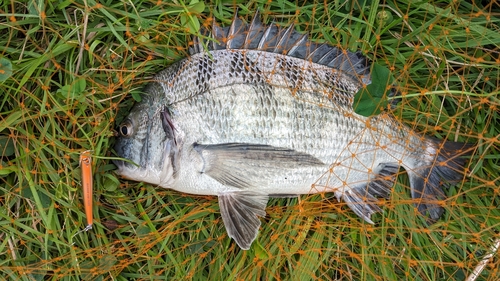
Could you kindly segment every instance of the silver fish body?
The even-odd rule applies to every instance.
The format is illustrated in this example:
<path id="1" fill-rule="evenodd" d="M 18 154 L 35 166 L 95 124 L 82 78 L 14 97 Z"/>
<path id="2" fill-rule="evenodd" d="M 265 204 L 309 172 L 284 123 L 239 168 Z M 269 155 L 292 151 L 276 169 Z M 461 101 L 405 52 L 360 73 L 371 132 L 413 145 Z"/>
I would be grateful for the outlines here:
<path id="1" fill-rule="evenodd" d="M 260 224 L 259 216 L 264 216 L 267 202 L 270 196 L 290 196 L 323 192 L 334 192 L 337 198 L 345 201 L 356 214 L 371 223 L 370 215 L 380 210 L 376 197 L 388 197 L 397 173 L 402 166 L 409 175 L 413 197 L 420 212 L 429 216 L 430 220 L 437 220 L 443 212 L 437 201 L 445 197 L 439 182 L 460 179 L 465 161 L 456 157 L 462 153 L 464 146 L 458 143 L 442 142 L 418 134 L 385 113 L 369 118 L 358 115 L 352 109 L 354 94 L 365 84 L 370 83 L 368 63 L 360 54 L 343 51 L 328 45 L 312 43 L 303 35 L 290 28 L 282 29 L 274 25 L 262 25 L 257 14 L 248 26 L 236 18 L 230 27 L 222 28 L 214 25 L 211 35 L 216 41 L 196 40 L 191 56 L 176 63 L 158 74 L 146 89 L 142 101 L 135 105 L 127 118 L 119 127 L 120 136 L 115 147 L 117 154 L 138 164 L 116 161 L 117 173 L 128 179 L 145 182 L 191 194 L 217 195 L 223 220 L 229 235 L 244 249 L 248 249 L 257 235 Z"/>

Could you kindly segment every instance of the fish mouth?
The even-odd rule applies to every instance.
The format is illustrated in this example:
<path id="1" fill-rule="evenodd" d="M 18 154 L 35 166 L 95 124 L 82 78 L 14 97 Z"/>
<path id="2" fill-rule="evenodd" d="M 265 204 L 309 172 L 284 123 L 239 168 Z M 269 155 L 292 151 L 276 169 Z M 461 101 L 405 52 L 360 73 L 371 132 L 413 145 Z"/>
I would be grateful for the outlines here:
<path id="1" fill-rule="evenodd" d="M 125 161 L 121 160 L 112 160 L 113 164 L 118 168 L 115 171 L 118 175 L 123 176 L 124 171 L 126 168 L 126 166 Z"/>
<path id="2" fill-rule="evenodd" d="M 115 139 L 114 152 L 117 157 L 124 158 L 123 144 L 122 141 L 121 137 L 119 137 Z M 117 167 L 116 172 L 121 175 L 123 173 L 121 173 L 125 167 L 125 161 L 117 159 L 113 159 L 112 161 L 115 166 Z"/>
<path id="3" fill-rule="evenodd" d="M 132 155 L 134 147 L 134 139 L 129 137 L 121 136 L 115 137 L 114 153 L 117 157 L 122 159 L 113 159 L 112 162 L 116 165 L 118 174 L 123 175 L 123 172 L 128 172 L 126 171 L 132 169 L 137 168 L 133 163 L 137 161 Z"/>
<path id="4" fill-rule="evenodd" d="M 136 169 L 137 167 L 129 162 L 125 160 L 118 159 L 114 159 L 112 160 L 113 164 L 118 168 L 114 171 L 120 176 L 125 177 L 132 170 Z M 126 159 L 131 160 L 128 156 L 127 150 L 124 148 L 128 145 L 127 144 L 122 138 L 118 138 L 116 143 L 114 147 L 115 153 L 116 156 L 123 159 Z"/>
<path id="5" fill-rule="evenodd" d="M 124 166 L 124 161 L 122 160 L 112 160 L 113 163 L 116 167 L 117 165 L 117 169 L 119 170 L 123 168 L 122 167 Z"/>
<path id="6" fill-rule="evenodd" d="M 113 162 L 117 167 L 118 168 L 114 172 L 124 179 L 137 180 L 141 181 L 140 180 L 144 179 L 148 172 L 146 169 L 143 169 L 125 161 L 121 160 L 112 160 Z"/>

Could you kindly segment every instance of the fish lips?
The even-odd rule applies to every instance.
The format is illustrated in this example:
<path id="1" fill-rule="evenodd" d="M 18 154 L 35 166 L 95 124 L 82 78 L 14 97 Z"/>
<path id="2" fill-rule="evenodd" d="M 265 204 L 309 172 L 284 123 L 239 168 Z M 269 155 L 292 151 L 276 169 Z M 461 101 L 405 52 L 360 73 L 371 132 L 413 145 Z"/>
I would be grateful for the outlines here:
<path id="1" fill-rule="evenodd" d="M 113 159 L 112 161 L 115 166 L 117 166 L 117 173 L 120 174 L 122 174 L 119 172 L 123 169 L 124 165 L 125 162 L 121 160 L 119 160 Z"/>
<path id="2" fill-rule="evenodd" d="M 121 160 L 115 159 L 112 160 L 113 164 L 118 168 L 115 171 L 117 174 L 126 179 L 130 179 L 134 180 L 134 177 L 129 175 L 136 174 L 144 169 L 140 169 L 140 167 L 136 166 L 129 162 Z"/>
<path id="3" fill-rule="evenodd" d="M 130 147 L 129 141 L 130 143 L 130 140 L 126 138 L 122 137 L 118 137 L 116 140 L 116 143 L 114 147 L 115 152 L 118 157 L 128 159 L 132 161 L 128 155 L 130 152 L 125 148 Z M 124 174 L 123 172 L 128 169 L 136 169 L 137 167 L 129 162 L 122 160 L 117 159 L 113 159 L 112 162 L 117 166 L 117 170 L 116 171 L 118 174 L 123 176 Z"/>
<path id="4" fill-rule="evenodd" d="M 113 159 L 112 161 L 113 163 L 117 168 L 116 172 L 120 175 L 123 175 L 122 171 L 124 170 L 126 165 L 127 165 L 125 161 L 116 159 Z M 119 141 L 121 139 L 118 139 L 118 141 L 114 148 L 115 151 L 118 157 L 123 157 L 123 151 Z"/>

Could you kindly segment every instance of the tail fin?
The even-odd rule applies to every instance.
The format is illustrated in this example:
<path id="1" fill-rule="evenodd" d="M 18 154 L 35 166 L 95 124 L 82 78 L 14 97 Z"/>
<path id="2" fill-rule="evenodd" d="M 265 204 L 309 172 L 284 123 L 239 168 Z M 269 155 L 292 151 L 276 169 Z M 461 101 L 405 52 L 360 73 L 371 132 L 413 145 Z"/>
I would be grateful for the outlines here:
<path id="1" fill-rule="evenodd" d="M 427 168 L 406 169 L 410 180 L 411 192 L 412 198 L 416 200 L 415 205 L 420 213 L 428 217 L 428 222 L 433 223 L 438 220 L 445 210 L 438 202 L 446 198 L 442 188 L 443 183 L 448 184 L 461 180 L 465 171 L 465 165 L 466 161 L 462 156 L 470 155 L 471 151 L 472 145 L 468 144 L 453 142 L 442 141 L 428 138 L 429 148 L 435 156 L 433 161 Z"/>

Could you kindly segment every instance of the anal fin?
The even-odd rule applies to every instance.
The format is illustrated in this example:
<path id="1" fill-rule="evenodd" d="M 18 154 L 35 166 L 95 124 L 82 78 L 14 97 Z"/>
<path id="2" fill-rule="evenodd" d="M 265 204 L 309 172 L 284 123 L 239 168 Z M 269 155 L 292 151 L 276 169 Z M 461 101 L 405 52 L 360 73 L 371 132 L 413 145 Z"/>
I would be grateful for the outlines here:
<path id="1" fill-rule="evenodd" d="M 342 195 L 342 199 L 347 203 L 351 210 L 364 220 L 371 224 L 375 224 L 371 219 L 371 214 L 381 211 L 380 207 L 376 204 L 378 200 L 373 196 L 368 193 L 366 189 L 361 186 L 357 186 L 357 187 L 344 191 Z"/>
<path id="2" fill-rule="evenodd" d="M 237 244 L 244 250 L 248 250 L 255 239 L 258 233 L 259 228 L 261 224 L 259 217 L 264 217 L 268 199 L 267 195 L 250 192 L 229 192 L 225 193 L 219 194 L 219 202 L 222 218 L 227 232 L 230 237 L 234 239 Z"/>
<path id="3" fill-rule="evenodd" d="M 360 184 L 353 186 L 349 189 L 346 189 L 336 197 L 341 197 L 356 214 L 368 223 L 375 224 L 371 219 L 371 215 L 377 212 L 381 212 L 381 208 L 377 204 L 378 200 L 377 197 L 387 198 L 390 194 L 391 188 L 394 184 L 399 169 L 399 165 L 392 163 L 381 163 L 376 167 L 375 172 L 377 174 L 368 184 Z"/>

